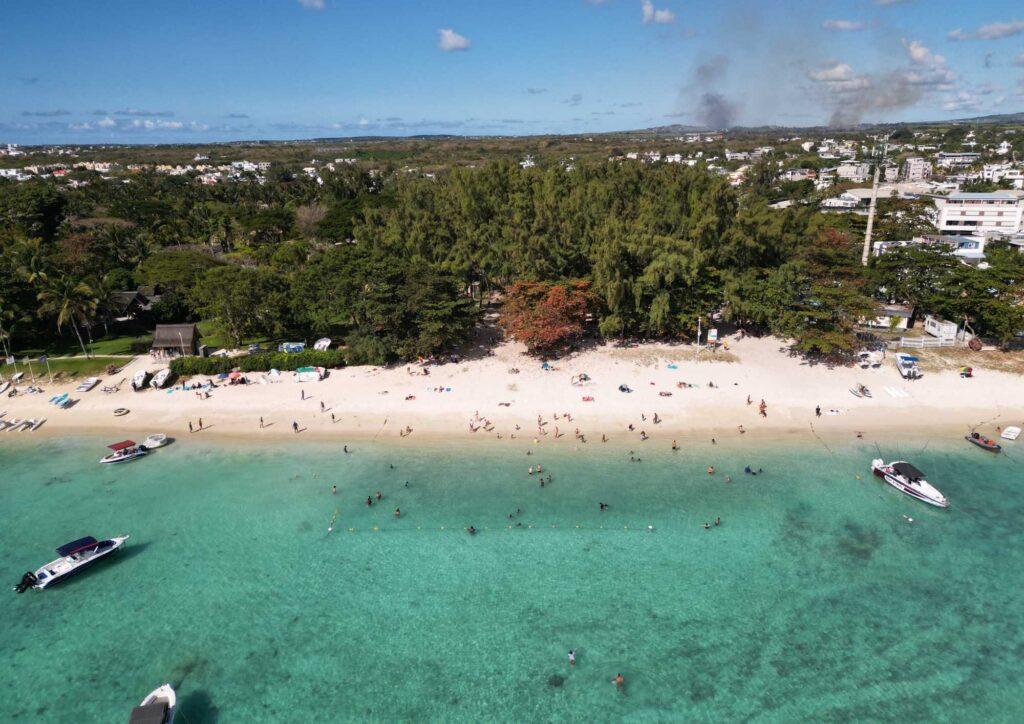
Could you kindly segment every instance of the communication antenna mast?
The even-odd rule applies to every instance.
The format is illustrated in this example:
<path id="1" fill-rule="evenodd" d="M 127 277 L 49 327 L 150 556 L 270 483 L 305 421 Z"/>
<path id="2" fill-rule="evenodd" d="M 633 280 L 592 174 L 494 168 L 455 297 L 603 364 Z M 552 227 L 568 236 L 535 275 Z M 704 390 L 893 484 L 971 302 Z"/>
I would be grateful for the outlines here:
<path id="1" fill-rule="evenodd" d="M 886 155 L 887 147 L 887 136 L 886 140 L 882 142 L 880 146 L 877 144 L 872 147 L 872 156 L 875 161 L 875 165 L 872 190 L 862 256 L 862 265 L 867 266 L 869 261 L 871 250 L 871 242 L 874 218 L 876 210 L 877 197 L 880 169 Z"/>

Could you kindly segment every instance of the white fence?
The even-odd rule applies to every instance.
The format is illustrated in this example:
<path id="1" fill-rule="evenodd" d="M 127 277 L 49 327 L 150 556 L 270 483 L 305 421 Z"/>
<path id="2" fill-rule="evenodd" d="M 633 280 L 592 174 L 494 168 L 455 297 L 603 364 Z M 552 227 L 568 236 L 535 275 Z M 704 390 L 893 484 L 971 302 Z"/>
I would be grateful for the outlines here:
<path id="1" fill-rule="evenodd" d="M 954 339 L 944 339 L 923 337 L 913 338 L 901 337 L 897 343 L 898 348 L 912 348 L 916 349 L 935 348 L 962 346 L 963 343 Z"/>

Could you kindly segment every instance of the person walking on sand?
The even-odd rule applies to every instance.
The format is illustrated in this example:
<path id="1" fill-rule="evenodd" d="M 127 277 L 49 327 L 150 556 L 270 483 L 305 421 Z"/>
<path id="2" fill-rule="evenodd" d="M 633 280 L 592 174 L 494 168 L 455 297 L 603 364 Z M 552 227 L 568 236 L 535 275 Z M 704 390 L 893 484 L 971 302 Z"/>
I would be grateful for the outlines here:
<path id="1" fill-rule="evenodd" d="M 821 417 L 821 410 L 820 405 L 817 405 L 815 411 L 816 417 Z"/>
<path id="2" fill-rule="evenodd" d="M 332 425 L 335 421 L 335 415 L 332 411 L 331 416 Z"/>
<path id="3" fill-rule="evenodd" d="M 198 422 L 198 426 L 200 431 L 203 430 L 203 423 L 202 418 L 199 418 Z"/>
<path id="4" fill-rule="evenodd" d="M 188 425 L 190 433 L 192 433 L 194 432 L 192 422 L 190 421 L 189 420 Z"/>
<path id="5" fill-rule="evenodd" d="M 264 420 L 263 416 L 260 416 L 259 426 L 261 430 L 262 429 L 264 428 Z"/>
<path id="6" fill-rule="evenodd" d="M 292 428 L 293 426 L 293 431 L 298 434 L 299 428 L 297 421 L 293 421 Z"/>
<path id="7" fill-rule="evenodd" d="M 305 399 L 304 390 L 305 389 L 301 390 L 300 391 L 300 399 L 303 400 Z"/>
<path id="8" fill-rule="evenodd" d="M 321 400 L 320 405 L 321 412 L 324 412 L 325 410 L 325 405 L 323 401 L 322 402 Z"/>

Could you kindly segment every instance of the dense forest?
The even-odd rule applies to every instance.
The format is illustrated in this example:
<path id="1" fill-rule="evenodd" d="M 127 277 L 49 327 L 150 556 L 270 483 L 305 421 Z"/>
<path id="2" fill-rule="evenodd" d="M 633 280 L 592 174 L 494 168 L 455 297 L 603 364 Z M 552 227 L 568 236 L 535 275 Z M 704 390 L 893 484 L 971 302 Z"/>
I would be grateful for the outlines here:
<path id="1" fill-rule="evenodd" d="M 114 293 L 144 287 L 159 290 L 159 301 L 139 317 L 141 322 L 206 320 L 237 345 L 253 338 L 308 338 L 326 335 L 345 342 L 350 363 L 377 363 L 448 351 L 470 335 L 485 304 L 502 302 L 515 312 L 515 333 L 543 353 L 587 334 L 613 339 L 692 339 L 700 319 L 717 312 L 736 325 L 793 338 L 801 351 L 826 354 L 854 348 L 856 325 L 885 301 L 912 304 L 918 311 L 970 322 L 978 332 L 1005 343 L 1024 328 L 1024 255 L 990 246 L 987 266 L 971 268 L 940 248 L 903 248 L 887 254 L 865 268 L 859 264 L 863 216 L 821 213 L 805 204 L 778 210 L 767 205 L 779 188 L 768 166 L 739 189 L 700 165 L 594 162 L 524 168 L 508 160 L 476 168 L 456 167 L 434 175 L 344 166 L 316 181 L 275 166 L 264 185 L 248 180 L 205 186 L 188 177 L 136 172 L 108 181 L 91 172 L 73 172 L 76 189 L 47 180 L 0 184 L 0 331 L 6 350 L 18 350 L 56 335 L 101 336 L 117 313 Z M 920 230 L 920 209 L 913 202 L 884 201 L 875 238 L 897 238 Z M 536 325 L 567 329 L 566 335 L 529 334 Z"/>

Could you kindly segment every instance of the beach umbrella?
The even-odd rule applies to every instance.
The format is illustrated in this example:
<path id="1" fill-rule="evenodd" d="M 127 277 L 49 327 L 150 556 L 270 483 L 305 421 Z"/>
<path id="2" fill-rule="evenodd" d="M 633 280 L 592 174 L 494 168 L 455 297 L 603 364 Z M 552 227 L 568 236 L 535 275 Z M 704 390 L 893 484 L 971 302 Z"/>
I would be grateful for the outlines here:
<path id="1" fill-rule="evenodd" d="M 228 374 L 226 373 L 221 373 L 217 375 L 218 380 L 219 379 L 224 379 L 228 378 Z"/>
<path id="2" fill-rule="evenodd" d="M 236 371 L 231 373 L 227 376 L 231 379 L 238 379 L 242 377 L 241 373 Z"/>

